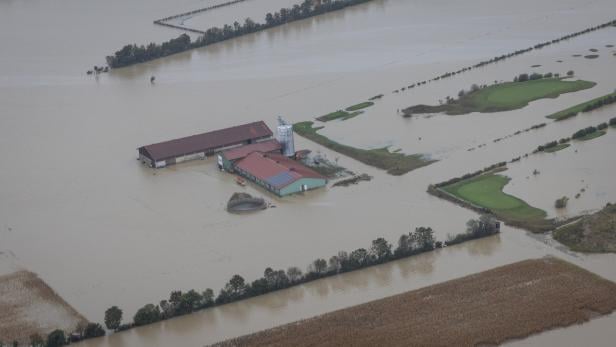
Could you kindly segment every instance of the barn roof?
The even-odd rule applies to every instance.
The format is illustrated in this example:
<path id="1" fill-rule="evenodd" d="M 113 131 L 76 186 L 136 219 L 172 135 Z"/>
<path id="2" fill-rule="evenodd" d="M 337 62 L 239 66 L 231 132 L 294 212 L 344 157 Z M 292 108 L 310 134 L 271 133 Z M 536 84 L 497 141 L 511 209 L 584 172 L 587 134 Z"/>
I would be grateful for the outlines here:
<path id="1" fill-rule="evenodd" d="M 181 138 L 145 146 L 139 148 L 139 152 L 144 152 L 155 161 L 163 160 L 189 154 L 202 152 L 239 144 L 249 140 L 255 140 L 273 136 L 273 133 L 263 121 L 260 121 L 246 124 Z"/>
<path id="2" fill-rule="evenodd" d="M 240 159 L 244 158 L 253 152 L 260 152 L 265 153 L 277 151 L 281 150 L 281 145 L 276 139 L 268 140 L 247 145 L 223 151 L 222 154 L 227 160 L 231 161 Z"/>
<path id="3" fill-rule="evenodd" d="M 279 189 L 284 187 L 302 178 L 309 178 L 326 179 L 324 177 L 313 170 L 296 161 L 279 154 L 266 154 L 259 152 L 253 152 L 236 164 L 236 167 Z"/>

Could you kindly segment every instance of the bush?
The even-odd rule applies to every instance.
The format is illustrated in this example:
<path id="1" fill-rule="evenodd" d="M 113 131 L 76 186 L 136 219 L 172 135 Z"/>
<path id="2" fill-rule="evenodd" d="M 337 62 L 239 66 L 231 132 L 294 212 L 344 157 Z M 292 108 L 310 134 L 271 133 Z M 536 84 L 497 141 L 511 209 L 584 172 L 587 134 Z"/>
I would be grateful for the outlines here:
<path id="1" fill-rule="evenodd" d="M 616 117 L 613 117 L 615 118 L 611 118 L 609 121 L 609 124 L 612 126 L 616 126 Z"/>
<path id="2" fill-rule="evenodd" d="M 604 122 L 604 123 L 599 124 L 597 127 L 598 130 L 602 130 L 607 128 L 608 126 L 608 124 Z"/>
<path id="3" fill-rule="evenodd" d="M 105 331 L 100 324 L 96 323 L 88 323 L 85 329 L 83 334 L 84 338 L 91 338 L 103 336 L 105 335 Z"/>
<path id="4" fill-rule="evenodd" d="M 572 76 L 574 75 L 574 71 L 572 70 L 570 70 L 567 72 L 567 76 L 571 77 Z"/>
<path id="5" fill-rule="evenodd" d="M 152 304 L 148 304 L 143 307 L 137 311 L 133 319 L 135 325 L 137 326 L 144 325 L 156 322 L 160 320 L 161 316 L 160 308 Z"/>
<path id="6" fill-rule="evenodd" d="M 560 209 L 566 207 L 569 199 L 565 196 L 564 196 L 561 198 L 556 200 L 555 203 L 555 207 Z"/>

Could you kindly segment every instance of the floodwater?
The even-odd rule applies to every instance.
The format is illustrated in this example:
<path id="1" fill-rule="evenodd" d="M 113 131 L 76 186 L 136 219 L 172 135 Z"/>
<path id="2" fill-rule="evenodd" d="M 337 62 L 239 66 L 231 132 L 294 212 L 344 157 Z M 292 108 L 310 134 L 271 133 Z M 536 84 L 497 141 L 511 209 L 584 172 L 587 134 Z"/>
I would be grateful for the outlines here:
<path id="1" fill-rule="evenodd" d="M 598 111 L 498 142 L 491 140 L 548 120 L 542 116 L 613 90 L 613 55 L 614 27 L 410 91 L 391 95 L 392 90 L 480 61 L 613 19 L 615 5 L 609 0 L 523 1 L 426 1 L 380 0 L 202 49 L 93 77 L 84 73 L 126 43 L 159 42 L 177 36 L 180 32 L 152 24 L 152 20 L 209 5 L 203 1 L 109 1 L 101 3 L 66 0 L 61 3 L 0 1 L 0 121 L 0 262 L 34 271 L 89 320 L 102 322 L 104 310 L 117 304 L 129 318 L 143 304 L 156 303 L 176 289 L 219 289 L 235 272 L 252 281 L 267 267 L 307 266 L 313 259 L 368 246 L 371 240 L 382 236 L 393 242 L 416 226 L 431 226 L 440 240 L 461 231 L 474 213 L 426 194 L 427 185 L 530 152 L 536 146 L 614 117 L 613 110 Z M 533 257 L 555 254 L 616 281 L 612 255 L 583 256 L 566 253 L 552 241 L 507 228 L 500 236 L 310 284 L 89 342 L 93 346 L 132 346 L 201 345 Z M 387 95 L 364 114 L 349 121 L 328 123 L 322 133 L 342 142 L 363 147 L 393 146 L 407 153 L 423 153 L 441 161 L 396 178 L 296 137 L 296 147 L 321 151 L 347 168 L 375 176 L 375 180 L 347 188 L 332 188 L 279 200 L 253 187 L 239 188 L 230 176 L 219 172 L 211 159 L 154 171 L 138 165 L 135 148 L 145 144 L 260 119 L 273 126 L 278 114 L 295 123 L 362 101 L 379 93 Z M 605 136 L 552 155 L 532 156 L 504 172 L 514 178 L 506 190 L 555 216 L 597 208 L 616 197 L 610 178 L 615 164 L 608 149 L 615 144 L 614 129 Z M 492 114 L 401 118 L 395 111 L 417 103 L 435 103 L 475 83 L 490 83 L 533 70 L 562 73 L 573 68 L 577 77 L 599 83 L 591 89 L 533 103 L 522 110 Z M 237 190 L 264 196 L 278 207 L 253 215 L 228 215 L 223 209 L 228 198 Z M 263 2 L 263 15 L 281 1 L 250 0 L 244 5 L 197 16 L 187 21 L 210 26 L 209 16 L 222 23 L 244 18 Z M 575 329 L 578 334 L 592 334 L 597 343 L 613 341 L 616 333 L 599 328 L 609 316 Z M 585 183 L 589 189 L 564 212 L 551 207 L 555 198 L 577 192 Z M 569 329 L 537 336 L 541 345 L 561 344 Z M 592 48 L 599 48 L 599 59 L 571 58 Z M 526 180 L 535 167 L 543 173 Z M 466 149 L 485 143 L 485 147 L 470 152 Z M 154 86 L 149 83 L 150 75 L 157 76 Z"/>

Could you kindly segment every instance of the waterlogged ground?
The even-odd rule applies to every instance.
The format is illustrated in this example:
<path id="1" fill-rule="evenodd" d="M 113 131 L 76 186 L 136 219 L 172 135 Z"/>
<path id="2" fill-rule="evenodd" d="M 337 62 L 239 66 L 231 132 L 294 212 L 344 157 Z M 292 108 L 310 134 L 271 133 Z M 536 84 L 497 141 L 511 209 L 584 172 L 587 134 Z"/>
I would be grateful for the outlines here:
<path id="1" fill-rule="evenodd" d="M 219 289 L 235 272 L 252 281 L 267 267 L 304 266 L 316 258 L 369 245 L 379 235 L 392 241 L 415 226 L 432 226 L 440 240 L 460 231 L 474 213 L 426 194 L 427 185 L 533 151 L 536 146 L 614 117 L 613 107 L 554 124 L 543 116 L 613 90 L 613 58 L 614 27 L 407 92 L 390 93 L 398 88 L 502 54 L 610 20 L 615 6 L 609 1 L 500 1 L 442 2 L 381 0 L 202 49 L 93 77 L 84 72 L 126 43 L 168 40 L 180 32 L 151 24 L 153 19 L 209 5 L 201 1 L 110 1 L 102 5 L 71 0 L 61 3 L 7 1 L 0 3 L 0 39 L 6 46 L 0 53 L 0 192 L 0 252 L 11 255 L 11 261 L 37 274 L 87 319 L 101 322 L 105 308 L 118 304 L 130 318 L 139 306 L 165 298 L 172 289 Z M 397 178 L 297 138 L 295 147 L 319 150 L 349 169 L 374 176 L 373 181 L 343 189 L 327 189 L 281 200 L 265 195 L 278 207 L 252 216 L 227 215 L 223 206 L 233 192 L 241 190 L 228 175 L 219 173 L 211 160 L 154 171 L 138 165 L 135 148 L 145 144 L 259 119 L 273 126 L 278 114 L 293 122 L 308 120 L 382 93 L 386 96 L 359 116 L 343 122 L 329 122 L 321 133 L 345 144 L 367 148 L 389 145 L 406 153 L 424 153 L 441 161 Z M 614 256 L 583 256 L 568 254 L 554 241 L 534 238 L 521 231 L 506 228 L 501 236 L 323 281 L 93 341 L 87 345 L 198 346 L 525 259 L 553 253 L 615 281 Z M 504 190 L 555 216 L 595 209 L 616 197 L 608 172 L 615 170 L 608 151 L 616 137 L 614 132 L 553 154 L 542 154 L 510 166 L 511 182 Z M 404 119 L 395 111 L 417 103 L 433 104 L 471 85 L 509 79 L 522 72 L 565 72 L 572 69 L 579 78 L 599 83 L 594 88 L 532 103 L 525 109 L 495 114 L 437 115 Z M 612 316 L 573 329 L 605 346 L 616 337 L 614 330 L 597 328 L 615 320 Z M 562 213 L 553 209 L 553 200 L 581 189 L 583 183 L 590 187 Z M 573 334 L 565 330 L 538 336 L 541 345 L 559 345 Z M 549 126 L 493 144 L 495 139 L 546 121 Z M 596 47 L 600 58 L 590 60 L 571 56 L 585 53 Z M 525 180 L 536 167 L 542 174 Z M 246 192 L 259 195 L 264 193 L 248 186 Z M 151 75 L 157 76 L 155 86 L 148 83 Z M 229 22 L 237 19 L 229 7 Z"/>

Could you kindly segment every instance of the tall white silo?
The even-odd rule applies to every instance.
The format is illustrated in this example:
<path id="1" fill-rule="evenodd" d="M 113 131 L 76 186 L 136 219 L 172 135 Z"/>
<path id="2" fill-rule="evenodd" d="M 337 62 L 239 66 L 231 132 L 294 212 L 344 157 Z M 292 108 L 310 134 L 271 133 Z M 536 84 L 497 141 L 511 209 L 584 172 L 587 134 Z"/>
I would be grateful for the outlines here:
<path id="1" fill-rule="evenodd" d="M 280 143 L 282 147 L 282 154 L 288 157 L 291 157 L 295 155 L 294 141 L 293 128 L 292 124 L 285 122 L 279 115 L 278 120 L 279 123 L 277 127 L 277 139 Z"/>

